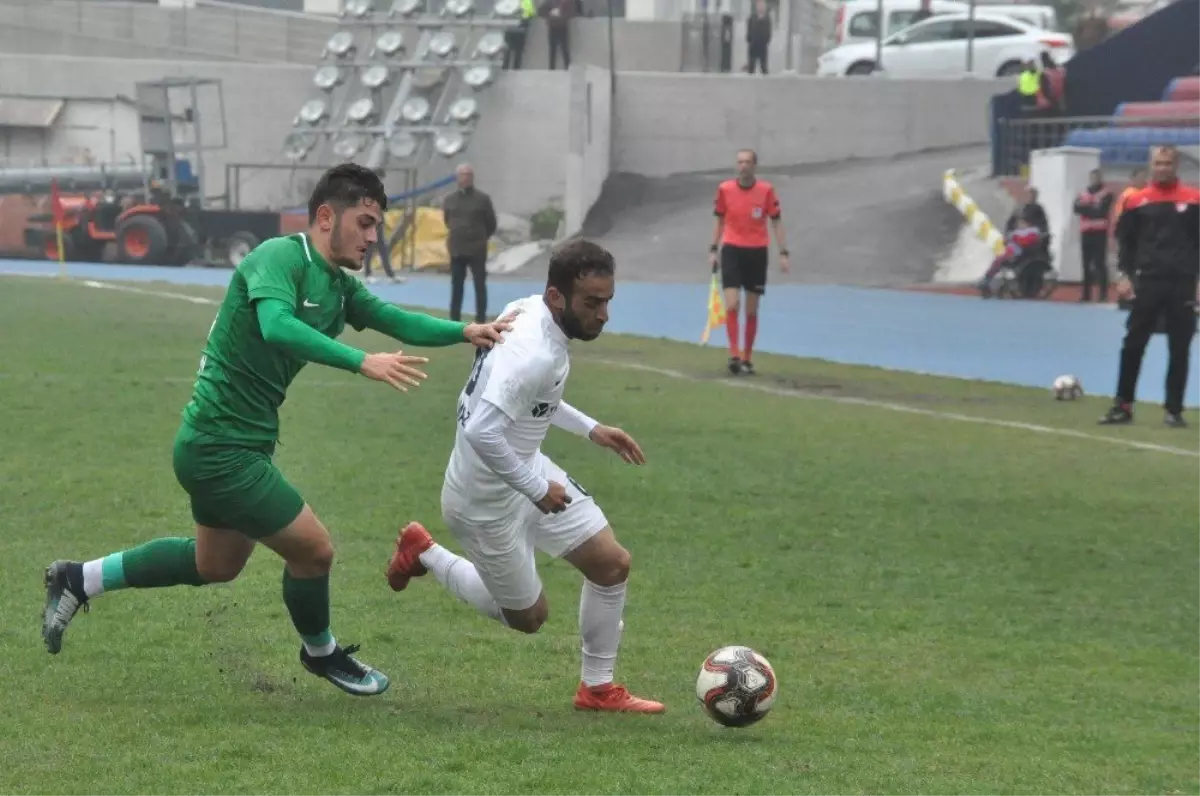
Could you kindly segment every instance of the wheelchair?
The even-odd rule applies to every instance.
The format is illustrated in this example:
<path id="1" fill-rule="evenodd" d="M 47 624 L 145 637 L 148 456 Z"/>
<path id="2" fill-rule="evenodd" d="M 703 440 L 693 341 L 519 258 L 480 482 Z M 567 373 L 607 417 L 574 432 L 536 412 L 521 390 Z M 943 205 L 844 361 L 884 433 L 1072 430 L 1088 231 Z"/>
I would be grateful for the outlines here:
<path id="1" fill-rule="evenodd" d="M 1046 233 L 1041 244 L 1035 249 L 1023 253 L 1013 262 L 1005 265 L 993 279 L 987 291 L 997 298 L 1028 299 L 1049 299 L 1058 287 L 1059 275 L 1053 263 L 1053 258 L 1050 251 L 1051 235 Z"/>

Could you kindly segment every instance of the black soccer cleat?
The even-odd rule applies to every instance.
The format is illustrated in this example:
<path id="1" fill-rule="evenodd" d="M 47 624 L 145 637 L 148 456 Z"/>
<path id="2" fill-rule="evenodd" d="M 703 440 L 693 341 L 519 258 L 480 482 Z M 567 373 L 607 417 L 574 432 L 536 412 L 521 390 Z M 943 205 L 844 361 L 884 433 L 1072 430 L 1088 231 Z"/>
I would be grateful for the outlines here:
<path id="1" fill-rule="evenodd" d="M 733 356 L 735 357 L 730 357 L 727 368 L 731 374 L 736 376 L 742 374 L 742 362 L 739 357 Z"/>
<path id="2" fill-rule="evenodd" d="M 1133 422 L 1133 415 L 1128 405 L 1118 404 L 1114 404 L 1098 422 L 1101 425 L 1109 425 L 1128 424 Z"/>
<path id="3" fill-rule="evenodd" d="M 81 566 L 76 562 L 60 560 L 54 562 L 45 569 L 44 580 L 46 595 L 42 621 L 42 634 L 47 650 L 52 654 L 57 654 L 61 649 L 63 636 L 69 624 L 80 609 L 89 612 L 89 603 L 81 588 L 73 588 L 69 582 L 68 573 L 71 566 Z"/>
<path id="4" fill-rule="evenodd" d="M 321 677 L 347 693 L 357 696 L 369 696 L 383 694 L 390 684 L 387 676 L 360 662 L 352 655 L 359 650 L 359 645 L 351 645 L 345 648 L 338 646 L 330 655 L 318 657 L 310 655 L 305 647 L 301 647 L 300 660 L 305 669 L 316 676 Z"/>
<path id="5" fill-rule="evenodd" d="M 1181 413 L 1169 412 L 1169 411 L 1164 414 L 1164 424 L 1172 428 L 1187 428 L 1188 424 Z"/>
<path id="6" fill-rule="evenodd" d="M 756 371 L 753 363 L 749 360 L 744 360 L 741 364 L 741 372 L 745 375 L 756 375 Z"/>

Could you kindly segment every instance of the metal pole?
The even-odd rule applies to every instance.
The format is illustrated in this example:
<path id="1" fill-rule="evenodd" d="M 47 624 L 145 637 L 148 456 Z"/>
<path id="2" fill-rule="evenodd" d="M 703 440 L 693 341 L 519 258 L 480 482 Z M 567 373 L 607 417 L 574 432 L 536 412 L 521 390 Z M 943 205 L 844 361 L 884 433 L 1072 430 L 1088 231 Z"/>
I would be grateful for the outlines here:
<path id="1" fill-rule="evenodd" d="M 883 70 L 882 53 L 882 43 L 885 20 L 883 0 L 877 0 L 877 22 L 876 45 L 876 52 L 875 57 L 876 71 Z"/>
<path id="2" fill-rule="evenodd" d="M 969 75 L 973 73 L 973 48 L 975 37 L 975 26 L 976 0 L 970 0 L 969 5 L 967 46 L 966 65 L 966 71 Z"/>

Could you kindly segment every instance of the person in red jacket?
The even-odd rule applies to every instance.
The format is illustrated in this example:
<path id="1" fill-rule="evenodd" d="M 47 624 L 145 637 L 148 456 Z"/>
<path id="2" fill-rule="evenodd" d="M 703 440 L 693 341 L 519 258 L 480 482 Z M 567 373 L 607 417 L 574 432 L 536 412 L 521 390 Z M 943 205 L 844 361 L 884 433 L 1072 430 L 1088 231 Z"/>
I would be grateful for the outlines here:
<path id="1" fill-rule="evenodd" d="M 1190 346 L 1196 330 L 1197 281 L 1200 276 L 1200 191 L 1178 181 L 1179 154 L 1174 146 L 1160 146 L 1151 150 L 1151 184 L 1128 198 L 1118 224 L 1119 255 L 1118 268 L 1122 274 L 1117 293 L 1131 300 L 1126 333 L 1120 355 L 1120 368 L 1114 404 L 1100 420 L 1100 424 L 1124 424 L 1132 422 L 1135 391 L 1145 349 L 1161 317 L 1164 322 L 1169 354 L 1163 422 L 1174 428 L 1186 427 L 1182 412 L 1189 367 Z"/>
<path id="2" fill-rule="evenodd" d="M 1080 217 L 1080 232 L 1083 279 L 1081 302 L 1090 302 L 1092 285 L 1095 284 L 1098 290 L 1098 300 L 1106 303 L 1108 299 L 1108 273 L 1107 246 L 1109 234 L 1109 219 L 1114 198 L 1113 194 L 1105 188 L 1102 172 L 1097 168 L 1090 172 L 1089 186 L 1077 196 L 1074 205 L 1074 213 Z"/>

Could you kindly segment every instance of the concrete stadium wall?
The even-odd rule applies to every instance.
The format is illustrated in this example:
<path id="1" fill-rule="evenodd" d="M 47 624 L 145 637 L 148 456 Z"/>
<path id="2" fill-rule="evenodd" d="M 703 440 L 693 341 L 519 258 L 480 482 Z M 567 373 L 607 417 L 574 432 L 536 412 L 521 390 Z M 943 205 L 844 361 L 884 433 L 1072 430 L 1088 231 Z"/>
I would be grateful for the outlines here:
<path id="1" fill-rule="evenodd" d="M 730 168 L 736 147 L 755 147 L 763 161 L 775 165 L 799 165 L 865 157 L 885 157 L 932 149 L 979 144 L 989 141 L 987 110 L 991 95 L 1011 87 L 1012 80 L 922 80 L 785 78 L 765 79 L 744 75 L 641 74 L 620 76 L 614 112 L 616 145 L 613 154 L 612 170 L 654 176 Z"/>
<path id="2" fill-rule="evenodd" d="M 571 72 L 571 85 L 569 123 L 569 150 L 567 155 L 564 206 L 566 234 L 574 234 L 581 229 L 587 214 L 598 198 L 609 174 L 612 137 L 611 72 L 592 66 L 573 66 Z"/>

